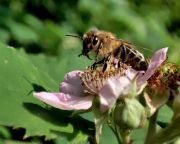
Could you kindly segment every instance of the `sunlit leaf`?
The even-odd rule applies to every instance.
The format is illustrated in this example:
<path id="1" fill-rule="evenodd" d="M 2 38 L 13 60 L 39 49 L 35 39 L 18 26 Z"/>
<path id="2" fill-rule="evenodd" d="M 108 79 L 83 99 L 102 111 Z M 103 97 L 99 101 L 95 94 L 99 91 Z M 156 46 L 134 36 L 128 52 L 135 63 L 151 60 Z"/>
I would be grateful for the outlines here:
<path id="1" fill-rule="evenodd" d="M 25 54 L 19 54 L 15 49 L 11 47 L 7 47 L 1 44 L 0 47 L 0 68 L 1 66 L 0 75 L 0 99 L 1 99 L 0 103 L 1 107 L 0 112 L 1 117 L 0 118 L 0 125 L 11 126 L 15 128 L 21 127 L 26 129 L 26 133 L 25 137 L 30 136 L 38 135 L 40 136 L 44 135 L 48 138 L 53 138 L 57 136 L 56 132 L 72 133 L 73 129 L 72 126 L 68 121 L 67 123 L 66 117 L 67 113 L 62 111 L 55 112 L 51 109 L 47 109 L 47 106 L 33 97 L 32 94 L 33 91 L 40 91 L 44 90 L 51 91 L 58 91 L 58 84 L 45 73 L 47 72 L 42 72 L 38 71 L 38 68 L 33 65 L 27 58 Z"/>

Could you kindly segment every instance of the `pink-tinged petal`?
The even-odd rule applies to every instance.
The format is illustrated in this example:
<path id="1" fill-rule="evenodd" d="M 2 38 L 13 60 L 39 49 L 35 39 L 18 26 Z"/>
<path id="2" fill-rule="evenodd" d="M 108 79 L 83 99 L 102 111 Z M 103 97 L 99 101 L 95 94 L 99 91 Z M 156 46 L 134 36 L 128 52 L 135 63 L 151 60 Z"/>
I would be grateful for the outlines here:
<path id="1" fill-rule="evenodd" d="M 72 95 L 61 93 L 54 93 L 44 92 L 40 92 L 38 93 L 34 93 L 33 95 L 40 100 L 56 108 L 64 110 L 84 110 L 88 109 L 92 106 L 93 96 L 76 97 Z"/>
<path id="2" fill-rule="evenodd" d="M 131 68 L 130 68 L 128 69 L 127 69 L 125 74 L 127 77 L 128 78 L 131 80 L 135 78 L 135 77 L 138 73 L 139 72 Z"/>
<path id="3" fill-rule="evenodd" d="M 81 75 L 82 71 L 78 71 L 79 70 L 75 71 L 72 71 L 66 74 L 64 78 L 64 80 L 60 85 L 60 91 L 65 94 L 75 95 L 73 96 L 77 97 L 84 96 L 83 93 L 83 89 L 82 82 L 80 78 L 80 73 Z"/>
<path id="4" fill-rule="evenodd" d="M 159 50 L 158 50 L 151 59 L 147 70 L 145 73 L 146 74 L 139 74 L 138 79 L 137 78 L 138 85 L 140 85 L 147 81 L 154 73 L 161 64 L 166 60 L 167 56 L 167 54 L 166 56 L 168 48 L 163 48 Z"/>
<path id="5" fill-rule="evenodd" d="M 102 88 L 99 93 L 101 106 L 100 108 L 102 112 L 104 112 L 110 108 L 111 108 L 114 103 L 115 103 L 117 99 L 120 95 L 124 95 L 128 94 L 130 87 L 130 81 L 127 77 L 121 76 L 123 77 L 113 77 L 107 80 L 107 82 Z"/>
<path id="6" fill-rule="evenodd" d="M 77 82 L 80 83 L 81 82 L 80 78 L 80 74 L 84 73 L 83 72 L 78 70 L 73 70 L 75 71 L 72 71 L 68 73 L 64 76 L 64 82 L 71 83 L 72 84 L 76 84 Z"/>

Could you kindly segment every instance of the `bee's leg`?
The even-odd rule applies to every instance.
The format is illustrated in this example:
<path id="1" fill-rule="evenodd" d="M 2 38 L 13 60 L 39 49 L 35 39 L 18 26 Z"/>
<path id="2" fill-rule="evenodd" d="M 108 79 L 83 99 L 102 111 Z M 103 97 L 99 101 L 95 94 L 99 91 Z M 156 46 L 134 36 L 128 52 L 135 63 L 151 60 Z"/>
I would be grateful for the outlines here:
<path id="1" fill-rule="evenodd" d="M 109 54 L 105 59 L 106 63 L 108 60 L 109 62 L 111 58 L 111 54 Z"/>
<path id="2" fill-rule="evenodd" d="M 107 68 L 108 64 L 107 66 L 107 63 L 104 63 L 103 68 L 102 72 L 103 71 L 104 72 Z"/>
<path id="3" fill-rule="evenodd" d="M 94 62 L 91 67 L 91 69 L 95 70 L 97 63 L 98 62 Z"/>
<path id="4" fill-rule="evenodd" d="M 122 67 L 121 66 L 121 62 L 119 60 L 118 62 L 118 68 Z"/>
<path id="5" fill-rule="evenodd" d="M 91 67 L 91 69 L 95 70 L 97 66 L 97 65 L 103 63 L 100 61 L 97 62 L 97 61 L 93 63 Z"/>
<path id="6" fill-rule="evenodd" d="M 90 67 L 94 70 L 98 64 L 100 64 L 104 63 L 106 58 L 103 58 L 102 60 L 94 62 L 92 66 Z"/>
<path id="7" fill-rule="evenodd" d="M 103 73 L 107 68 L 108 64 L 111 58 L 111 55 L 109 55 L 109 56 L 105 58 L 103 68 Z"/>

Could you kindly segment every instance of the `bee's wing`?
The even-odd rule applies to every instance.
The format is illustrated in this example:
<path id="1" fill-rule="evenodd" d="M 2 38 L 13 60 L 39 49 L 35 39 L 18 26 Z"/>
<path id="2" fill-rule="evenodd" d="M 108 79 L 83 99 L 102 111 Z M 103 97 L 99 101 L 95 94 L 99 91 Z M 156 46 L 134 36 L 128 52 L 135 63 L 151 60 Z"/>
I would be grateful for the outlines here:
<path id="1" fill-rule="evenodd" d="M 124 42 L 125 45 L 136 50 L 138 50 L 143 49 L 143 50 L 152 52 L 152 50 L 151 49 L 139 46 L 136 45 L 131 42 L 125 40 L 119 39 L 117 40 L 119 40 L 123 42 Z"/>
<path id="2" fill-rule="evenodd" d="M 133 49 L 137 50 L 137 49 L 136 45 L 130 42 L 125 40 L 119 39 L 124 45 L 125 46 L 131 48 L 129 49 Z"/>

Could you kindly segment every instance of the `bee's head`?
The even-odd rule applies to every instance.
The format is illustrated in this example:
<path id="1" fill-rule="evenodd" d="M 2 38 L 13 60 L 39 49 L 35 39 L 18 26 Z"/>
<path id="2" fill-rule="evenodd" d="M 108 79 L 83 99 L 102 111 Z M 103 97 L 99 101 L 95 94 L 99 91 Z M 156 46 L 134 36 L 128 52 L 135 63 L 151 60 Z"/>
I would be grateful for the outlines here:
<path id="1" fill-rule="evenodd" d="M 88 54 L 89 54 L 89 52 L 93 51 L 97 51 L 97 49 L 98 49 L 100 45 L 100 41 L 98 37 L 98 35 L 96 31 L 90 31 L 84 34 L 82 39 L 83 41 L 83 45 L 82 52 L 79 56 L 83 55 L 87 57 L 89 59 L 91 59 Z"/>
<path id="2" fill-rule="evenodd" d="M 93 31 L 90 31 L 84 34 L 83 37 L 78 36 L 74 35 L 65 35 L 67 36 L 76 37 L 82 40 L 83 44 L 83 46 L 81 54 L 77 55 L 79 56 L 83 56 L 82 55 L 87 57 L 88 59 L 93 60 L 89 57 L 88 53 L 89 55 L 89 52 L 94 50 L 95 52 L 97 48 L 98 50 L 98 47 L 100 43 L 99 38 L 98 40 L 97 32 L 95 30 L 91 30 Z"/>
<path id="3" fill-rule="evenodd" d="M 92 29 L 94 30 L 91 30 L 87 32 L 83 35 L 83 37 L 71 35 L 67 35 L 67 36 L 71 36 L 80 38 L 82 40 L 83 44 L 83 46 L 81 54 L 77 55 L 79 56 L 83 56 L 82 55 L 87 57 L 88 59 L 92 59 L 89 57 L 89 53 L 92 51 L 93 51 L 97 54 L 99 50 L 102 46 L 102 43 L 105 42 L 106 37 L 107 39 L 110 38 L 114 38 L 114 37 L 111 33 L 102 31 L 96 29 Z"/>

